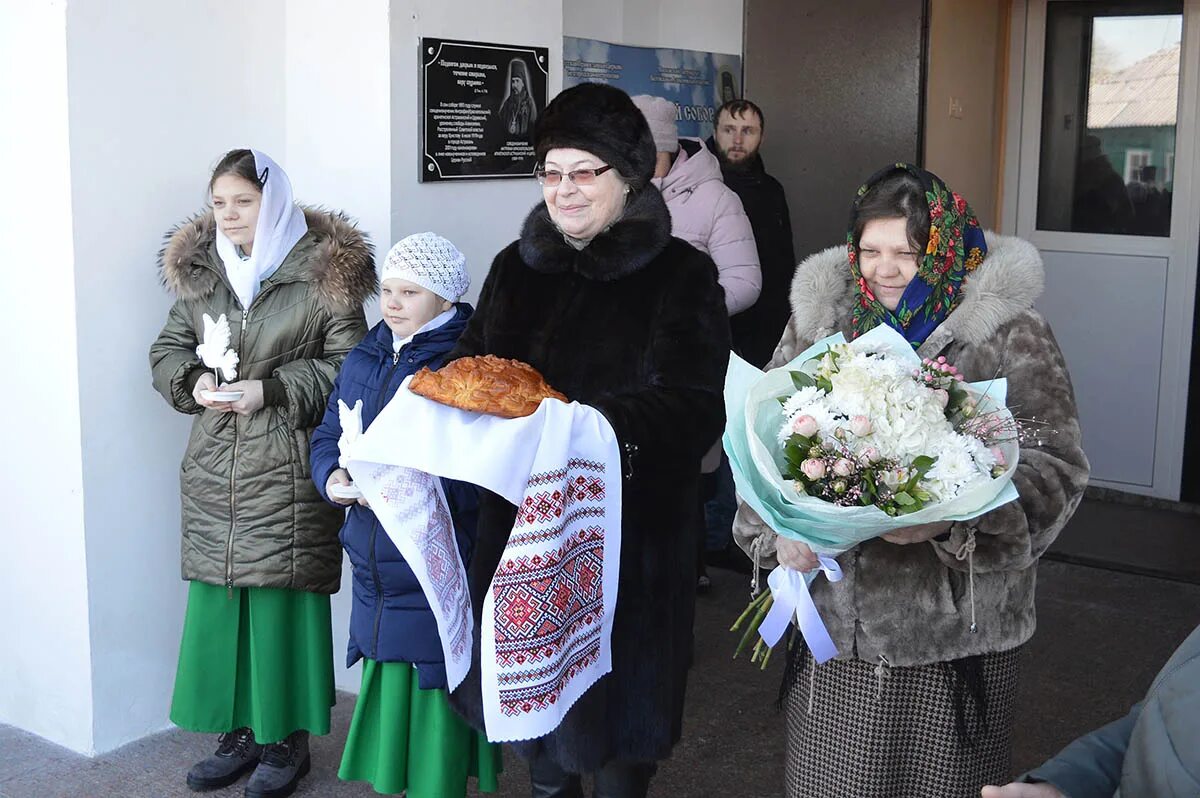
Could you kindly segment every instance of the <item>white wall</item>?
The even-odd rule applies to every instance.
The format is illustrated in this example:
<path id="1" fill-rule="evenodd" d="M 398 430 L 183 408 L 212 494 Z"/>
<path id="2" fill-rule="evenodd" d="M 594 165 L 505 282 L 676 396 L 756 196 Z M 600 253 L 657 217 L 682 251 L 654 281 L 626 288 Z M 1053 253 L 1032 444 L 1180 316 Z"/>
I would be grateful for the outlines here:
<path id="1" fill-rule="evenodd" d="M 743 39 L 743 0 L 662 0 L 647 2 L 640 0 L 562 0 L 564 35 L 646 47 L 664 47 L 741 55 Z"/>
<path id="2" fill-rule="evenodd" d="M 76 287 L 78 294 L 79 399 L 82 408 L 83 462 L 95 721 L 93 749 L 101 752 L 166 726 L 187 586 L 180 580 L 178 468 L 191 419 L 173 412 L 151 388 L 146 351 L 165 320 L 170 300 L 158 282 L 155 259 L 164 231 L 203 206 L 209 169 L 226 149 L 252 145 L 275 154 L 284 151 L 283 0 L 236 4 L 213 0 L 189 3 L 131 0 L 117 4 L 94 0 L 74 0 L 68 5 L 67 34 Z"/>
<path id="3" fill-rule="evenodd" d="M 59 1 L 5 5 L 0 26 L 0 103 L 7 119 L 31 119 L 38 123 L 0 126 L 0 152 L 9 191 L 0 192 L 0 231 L 7 290 L 0 297 L 0 334 L 9 342 L 36 340 L 36 346 L 7 346 L 9 373 L 27 375 L 39 401 L 25 393 L 0 397 L 5 416 L 30 422 L 6 426 L 5 449 L 24 453 L 4 463 L 6 485 L 33 480 L 5 515 L 0 563 L 0 723 L 14 724 L 84 753 L 102 752 L 166 726 L 187 587 L 179 578 L 179 466 L 190 420 L 172 412 L 150 386 L 146 349 L 163 324 L 170 300 L 158 283 L 155 261 L 164 231 L 203 206 L 208 171 L 225 149 L 255 145 L 283 162 L 301 200 L 347 211 L 372 236 L 380 256 L 403 235 L 431 228 L 454 240 L 470 259 L 475 296 L 495 254 L 516 236 L 523 218 L 542 195 L 533 179 L 421 185 L 417 180 L 417 48 L 421 35 L 546 46 L 551 54 L 550 96 L 560 91 L 564 14 L 574 21 L 570 34 L 632 44 L 740 53 L 742 3 L 719 0 L 650 3 L 525 0 L 505 4 L 468 0 L 361 0 L 335 7 L 315 0 L 175 3 Z M 335 657 L 344 653 L 350 586 L 334 599 Z M 338 686 L 356 691 L 358 673 L 339 670 Z M 53 555 L 54 579 L 44 570 Z"/>
<path id="4" fill-rule="evenodd" d="M 92 708 L 84 534 L 74 289 L 72 263 L 70 175 L 67 117 L 66 7 L 61 2 L 12 4 L 0 28 L 0 103 L 6 123 L 0 125 L 0 168 L 6 187 L 0 194 L 0 235 L 4 290 L 0 294 L 0 338 L 3 342 L 5 378 L 0 404 L 5 423 L 0 479 L 11 490 L 0 528 L 0 723 L 19 726 L 79 751 L 91 745 Z"/>
<path id="5" fill-rule="evenodd" d="M 392 242 L 415 231 L 434 230 L 452 240 L 467 256 L 472 276 L 471 299 L 476 296 L 494 256 L 516 237 L 527 213 L 542 197 L 534 180 L 466 181 L 460 183 L 420 184 L 417 176 L 420 111 L 418 101 L 418 44 L 423 36 L 548 47 L 552 66 L 548 91 L 551 98 L 562 89 L 561 50 L 563 34 L 641 46 L 668 47 L 741 54 L 743 9 L 741 0 L 519 0 L 507 3 L 484 3 L 473 0 L 412 0 L 392 3 L 391 100 Z"/>
<path id="6" fill-rule="evenodd" d="M 389 0 L 361 0 L 341 5 L 335 15 L 324 0 L 291 0 L 286 9 L 286 125 L 287 137 L 286 158 L 283 162 L 300 201 L 341 210 L 355 218 L 374 243 L 378 262 L 391 245 L 391 173 Z M 341 590 L 331 598 L 336 683 L 339 689 L 358 693 L 362 667 L 342 668 L 347 646 L 351 600 L 350 564 L 344 559 Z M 368 309 L 369 322 L 380 318 L 374 301 Z"/>
<path id="7" fill-rule="evenodd" d="M 392 242 L 412 233 L 430 229 L 450 239 L 466 255 L 472 277 L 471 299 L 476 296 L 494 256 L 515 238 L 527 213 L 541 198 L 540 188 L 532 178 L 524 180 L 499 180 L 419 184 L 418 179 L 418 132 L 421 126 L 418 99 L 418 49 L 421 36 L 548 47 L 552 67 L 548 91 L 551 97 L 561 89 L 562 34 L 562 6 L 559 0 L 516 0 L 504 3 L 479 2 L 475 0 L 414 0 L 393 3 L 391 24 L 392 124 Z"/>
<path id="8" fill-rule="evenodd" d="M 385 254 L 390 243 L 390 140 L 390 83 L 389 0 L 359 0 L 339 5 L 335 15 L 325 0 L 290 0 L 286 13 L 286 158 L 279 161 L 288 169 L 298 200 L 344 211 L 354 218 L 375 244 L 377 256 Z"/>

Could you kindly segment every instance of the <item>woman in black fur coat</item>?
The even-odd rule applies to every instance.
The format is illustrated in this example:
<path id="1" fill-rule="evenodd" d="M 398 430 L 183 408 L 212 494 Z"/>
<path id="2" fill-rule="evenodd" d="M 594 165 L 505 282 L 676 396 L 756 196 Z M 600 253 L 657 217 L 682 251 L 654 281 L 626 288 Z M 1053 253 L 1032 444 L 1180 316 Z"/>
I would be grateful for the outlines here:
<path id="1" fill-rule="evenodd" d="M 647 122 L 624 92 L 601 84 L 582 84 L 561 93 L 547 108 L 535 131 L 544 199 L 526 218 L 520 238 L 495 257 L 476 311 L 451 358 L 489 354 L 530 362 L 558 390 L 601 411 L 612 425 L 623 451 L 625 473 L 619 590 L 612 634 L 612 670 L 579 699 L 552 734 L 516 746 L 530 762 L 534 798 L 581 795 L 580 774 L 595 774 L 595 796 L 644 796 L 657 761 L 667 757 L 679 737 L 687 672 L 692 654 L 695 577 L 694 529 L 700 458 L 725 425 L 722 392 L 730 339 L 723 295 L 712 259 L 672 235 L 668 208 L 650 183 L 656 152 Z M 484 597 L 515 519 L 515 506 L 488 493 L 481 505 L 476 551 L 469 570 L 476 623 L 475 657 L 470 675 L 453 697 L 461 711 L 481 727 L 478 623 Z"/>

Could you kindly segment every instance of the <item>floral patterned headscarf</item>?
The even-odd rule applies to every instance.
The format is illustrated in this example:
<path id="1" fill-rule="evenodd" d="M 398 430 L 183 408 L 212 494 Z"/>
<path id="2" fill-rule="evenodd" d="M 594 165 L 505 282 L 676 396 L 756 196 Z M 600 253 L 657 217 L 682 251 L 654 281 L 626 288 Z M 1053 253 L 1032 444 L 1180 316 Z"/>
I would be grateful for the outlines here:
<path id="1" fill-rule="evenodd" d="M 935 175 L 909 163 L 896 163 L 878 171 L 859 188 L 852 208 L 847 243 L 856 296 L 852 324 L 854 338 L 883 323 L 899 331 L 916 349 L 958 305 L 966 277 L 979 266 L 987 252 L 984 234 L 974 213 L 963 197 L 952 191 Z M 905 172 L 915 177 L 925 191 L 931 222 L 926 250 L 895 311 L 889 311 L 874 296 L 862 275 L 854 238 L 855 223 L 863 199 L 871 189 L 899 171 Z"/>

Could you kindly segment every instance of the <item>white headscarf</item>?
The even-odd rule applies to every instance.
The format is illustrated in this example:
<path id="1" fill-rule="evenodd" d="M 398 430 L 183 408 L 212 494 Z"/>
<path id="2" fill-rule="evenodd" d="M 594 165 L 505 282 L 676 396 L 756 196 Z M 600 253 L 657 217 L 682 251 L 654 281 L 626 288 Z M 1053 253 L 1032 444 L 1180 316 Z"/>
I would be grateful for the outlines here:
<path id="1" fill-rule="evenodd" d="M 295 204 L 290 181 L 282 168 L 266 154 L 256 150 L 251 150 L 255 160 L 255 171 L 263 185 L 263 192 L 251 255 L 245 259 L 240 255 L 237 246 L 217 227 L 216 236 L 217 250 L 224 264 L 230 283 L 243 308 L 248 308 L 257 294 L 262 281 L 275 272 L 296 244 L 308 230 L 303 211 Z"/>

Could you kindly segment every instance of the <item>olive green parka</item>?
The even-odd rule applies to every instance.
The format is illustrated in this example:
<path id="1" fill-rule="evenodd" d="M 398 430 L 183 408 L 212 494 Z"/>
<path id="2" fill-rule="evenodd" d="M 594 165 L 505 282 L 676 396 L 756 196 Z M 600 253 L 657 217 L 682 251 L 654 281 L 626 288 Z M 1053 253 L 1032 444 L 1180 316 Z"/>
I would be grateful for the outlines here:
<path id="1" fill-rule="evenodd" d="M 230 285 L 216 247 L 212 212 L 202 213 L 170 231 L 158 261 L 162 283 L 176 298 L 163 329 L 149 351 L 154 386 L 175 410 L 195 416 L 181 469 L 182 539 L 182 578 L 225 586 L 287 588 L 322 593 L 335 593 L 340 583 L 341 548 L 337 536 L 344 513 L 322 501 L 310 479 L 308 445 L 313 428 L 319 424 L 341 362 L 367 331 L 362 305 L 377 289 L 372 246 L 348 218 L 338 213 L 304 209 L 308 230 L 274 273 L 264 280 L 249 308 L 243 309 Z M 239 355 L 238 380 L 263 380 L 265 407 L 249 416 L 204 409 L 193 400 L 192 389 L 204 370 L 195 351 L 203 334 L 203 314 L 228 316 L 232 346 Z"/>

